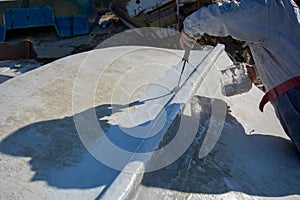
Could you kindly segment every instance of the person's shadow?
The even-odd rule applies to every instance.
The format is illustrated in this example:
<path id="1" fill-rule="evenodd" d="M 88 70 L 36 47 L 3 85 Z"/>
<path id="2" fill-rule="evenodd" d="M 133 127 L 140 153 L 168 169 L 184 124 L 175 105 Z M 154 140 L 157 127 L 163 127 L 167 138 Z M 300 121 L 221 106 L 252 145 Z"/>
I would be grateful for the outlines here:
<path id="1" fill-rule="evenodd" d="M 272 136 L 254 135 L 247 136 L 242 126 L 228 111 L 224 130 L 219 141 L 207 158 L 203 160 L 198 158 L 199 141 L 197 137 L 184 155 L 171 165 L 160 170 L 145 174 L 141 185 L 171 189 L 177 191 L 191 193 L 220 194 L 232 191 L 237 191 L 253 195 L 275 197 L 289 195 L 300 194 L 300 160 L 290 146 L 290 142 L 282 138 Z M 73 119 L 74 115 L 66 118 L 46 121 L 31 124 L 20 129 L 11 134 L 0 143 L 0 151 L 11 156 L 22 157 L 29 157 L 31 168 L 35 173 L 31 181 L 45 181 L 51 186 L 64 189 L 85 189 L 105 186 L 104 192 L 113 182 L 120 172 L 106 166 L 93 157 L 84 147 L 79 137 Z M 88 112 L 95 110 L 99 123 L 103 130 L 108 130 L 112 125 L 102 118 L 117 112 L 122 112 L 122 108 L 133 106 L 142 102 L 134 102 L 128 105 L 101 105 L 78 114 L 84 116 Z M 210 114 L 211 99 L 203 97 L 194 97 L 192 103 L 200 104 L 204 108 L 201 112 L 200 125 L 206 124 Z M 117 140 L 119 147 L 127 146 L 127 140 Z M 168 105 L 166 109 L 173 109 L 174 107 Z M 203 126 L 199 132 L 203 131 Z"/>
<path id="2" fill-rule="evenodd" d="M 93 157 L 86 149 L 81 141 L 72 116 L 61 119 L 58 119 L 40 122 L 28 125 L 18 130 L 11 134 L 0 143 L 0 151 L 6 154 L 19 157 L 30 157 L 31 170 L 35 172 L 35 173 L 31 181 L 46 181 L 50 186 L 67 189 L 75 188 L 84 189 L 93 188 L 101 186 L 110 185 L 118 175 L 120 172 L 106 166 Z M 101 119 L 102 117 L 111 115 L 112 111 L 117 112 L 124 106 L 118 105 L 102 105 L 95 108 L 92 108 L 78 114 L 83 116 L 87 113 L 95 111 L 98 119 Z M 103 129 L 107 129 L 109 126 L 106 120 L 99 120 L 100 125 Z"/>
<path id="3" fill-rule="evenodd" d="M 83 118 L 85 122 L 89 123 L 91 115 L 91 113 L 95 113 L 99 124 L 102 132 L 97 135 L 101 138 L 101 134 L 107 134 L 106 136 L 112 143 L 121 148 L 130 152 L 134 152 L 144 139 L 134 137 L 127 135 L 118 125 L 113 125 L 105 118 L 131 107 L 141 105 L 148 101 L 155 100 L 153 99 L 148 99 L 142 102 L 138 101 L 125 105 L 116 105 L 108 104 L 100 105 L 96 107 L 88 109 L 80 113 L 65 118 L 39 122 L 28 125 L 19 129 L 12 133 L 0 143 L 0 152 L 9 155 L 24 158 L 30 158 L 29 163 L 34 174 L 31 180 L 32 182 L 39 181 L 44 181 L 50 186 L 63 189 L 87 189 L 100 187 L 104 186 L 97 199 L 101 198 L 119 174 L 123 165 L 118 169 L 114 169 L 102 163 L 90 152 L 86 149 L 80 137 L 76 124 L 76 119 Z M 103 153 L 111 156 L 114 162 L 118 162 L 118 156 L 108 151 Z M 150 143 L 154 142 L 162 135 L 157 135 L 147 140 Z M 165 110 L 172 110 L 177 104 L 167 105 Z M 148 144 L 148 148 L 144 148 L 140 151 L 147 152 L 152 148 Z M 136 126 L 144 126 L 152 122 L 150 121 Z M 85 128 L 91 128 L 88 124 Z"/>

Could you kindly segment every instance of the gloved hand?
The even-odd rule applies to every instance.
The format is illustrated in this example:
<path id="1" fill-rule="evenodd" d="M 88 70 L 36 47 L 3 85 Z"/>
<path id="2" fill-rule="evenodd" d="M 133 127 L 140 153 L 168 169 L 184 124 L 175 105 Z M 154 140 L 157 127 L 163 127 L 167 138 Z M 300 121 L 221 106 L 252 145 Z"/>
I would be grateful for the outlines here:
<path id="1" fill-rule="evenodd" d="M 253 83 L 257 78 L 257 77 L 254 67 L 250 65 L 246 65 L 247 72 L 248 76 Z"/>
<path id="2" fill-rule="evenodd" d="M 186 50 L 188 46 L 190 49 L 194 48 L 194 46 L 197 41 L 196 39 L 189 36 L 183 31 L 181 32 L 181 36 L 179 41 L 182 48 L 182 49 Z"/>

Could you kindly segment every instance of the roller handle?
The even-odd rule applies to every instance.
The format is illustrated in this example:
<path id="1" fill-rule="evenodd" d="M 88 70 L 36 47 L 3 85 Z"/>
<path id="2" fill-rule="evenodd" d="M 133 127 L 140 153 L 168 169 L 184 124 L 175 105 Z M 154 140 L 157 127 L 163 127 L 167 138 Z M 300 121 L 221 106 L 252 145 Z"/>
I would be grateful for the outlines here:
<path id="1" fill-rule="evenodd" d="M 188 62 L 190 54 L 191 48 L 190 47 L 186 47 L 185 50 L 185 52 L 182 60 L 185 61 L 187 61 Z"/>

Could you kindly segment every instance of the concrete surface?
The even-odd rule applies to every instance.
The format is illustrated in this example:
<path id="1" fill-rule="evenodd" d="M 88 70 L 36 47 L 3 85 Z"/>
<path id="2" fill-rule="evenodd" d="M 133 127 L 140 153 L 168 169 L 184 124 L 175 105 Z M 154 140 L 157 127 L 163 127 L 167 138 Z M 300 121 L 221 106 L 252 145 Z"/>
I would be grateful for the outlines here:
<path id="1" fill-rule="evenodd" d="M 257 104 L 263 93 L 254 87 L 250 93 L 226 99 L 220 94 L 218 68 L 231 63 L 220 45 L 214 49 L 207 49 L 192 52 L 190 62 L 184 76 L 198 67 L 194 74 L 176 95 L 168 95 L 178 79 L 181 64 L 182 51 L 141 47 L 120 47 L 101 49 L 64 58 L 17 77 L 0 85 L 0 199 L 198 199 L 202 198 L 211 199 L 259 199 L 276 197 L 290 199 L 299 198 L 300 161 L 276 119 L 270 104 L 266 108 L 265 113 L 258 113 Z M 142 174 L 150 169 L 154 169 L 166 161 L 164 156 L 172 157 L 183 144 L 188 144 L 186 152 L 172 164 L 157 171 Z M 177 140 L 176 147 L 167 152 L 152 152 L 170 141 L 178 131 L 177 122 L 181 119 L 181 139 Z M 185 121 L 200 123 L 199 127 L 186 126 Z M 146 140 L 142 137 L 152 135 L 153 126 L 157 133 Z M 126 154 L 121 154 L 119 149 L 124 150 Z M 111 146 L 107 138 L 115 145 Z"/>

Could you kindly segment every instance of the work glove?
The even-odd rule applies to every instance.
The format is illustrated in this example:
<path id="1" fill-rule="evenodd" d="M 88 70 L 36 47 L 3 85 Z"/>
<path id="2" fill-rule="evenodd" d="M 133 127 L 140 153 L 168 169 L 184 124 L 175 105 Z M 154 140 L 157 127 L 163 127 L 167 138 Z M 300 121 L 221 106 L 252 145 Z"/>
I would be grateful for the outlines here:
<path id="1" fill-rule="evenodd" d="M 257 78 L 257 74 L 256 74 L 254 66 L 250 65 L 246 65 L 247 72 L 248 76 L 253 83 Z"/>
<path id="2" fill-rule="evenodd" d="M 182 49 L 186 50 L 184 49 L 190 48 L 190 49 L 194 48 L 194 44 L 195 45 L 197 41 L 196 39 L 191 37 L 188 35 L 183 31 L 182 30 L 180 39 L 179 41 L 182 48 Z"/>

